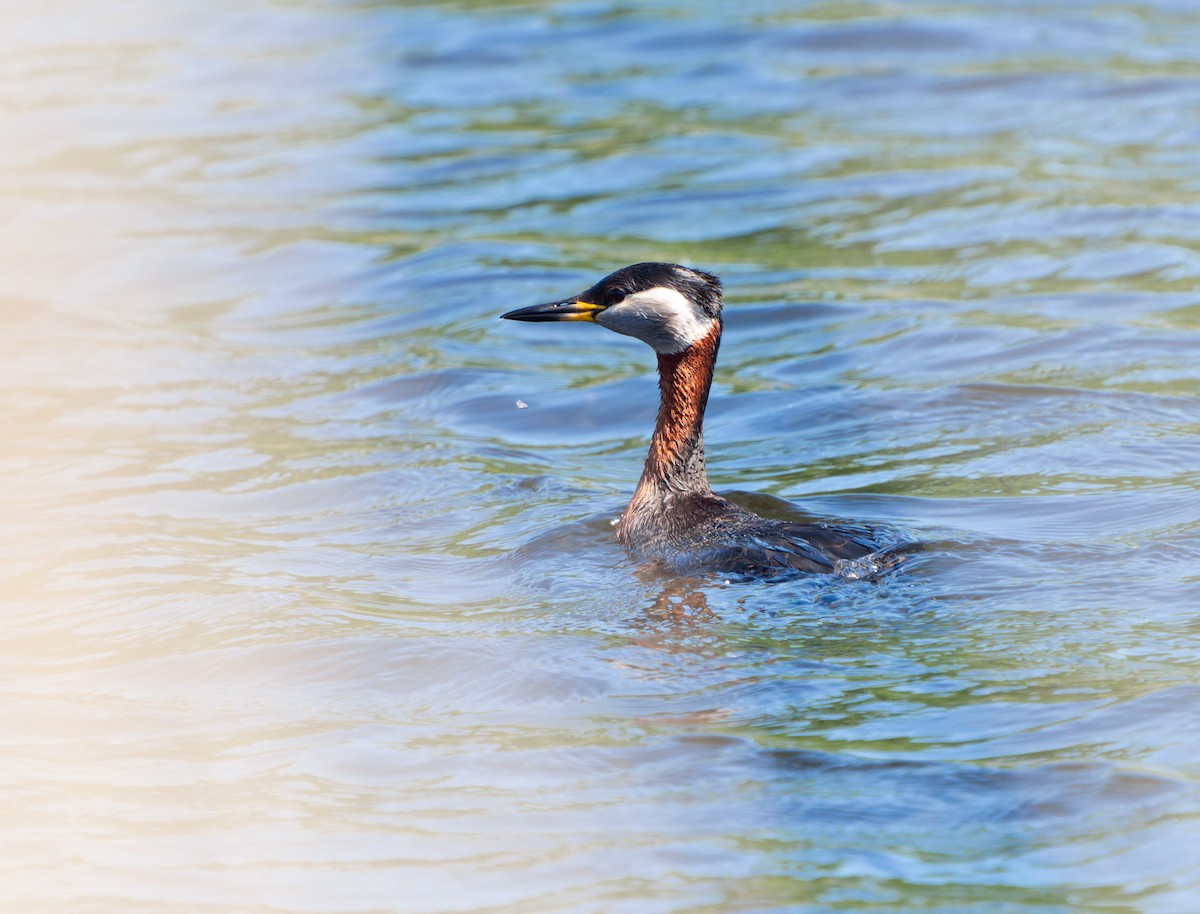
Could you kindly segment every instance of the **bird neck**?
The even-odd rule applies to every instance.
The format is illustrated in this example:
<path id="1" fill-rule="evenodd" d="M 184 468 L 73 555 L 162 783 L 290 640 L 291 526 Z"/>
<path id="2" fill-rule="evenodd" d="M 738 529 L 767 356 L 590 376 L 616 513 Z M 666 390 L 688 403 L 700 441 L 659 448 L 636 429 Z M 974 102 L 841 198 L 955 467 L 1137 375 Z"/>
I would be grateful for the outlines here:
<path id="1" fill-rule="evenodd" d="M 720 322 L 715 322 L 709 333 L 678 354 L 658 354 L 661 399 L 656 423 L 644 469 L 634 500 L 685 492 L 711 494 L 706 474 L 702 426 L 721 335 Z"/>

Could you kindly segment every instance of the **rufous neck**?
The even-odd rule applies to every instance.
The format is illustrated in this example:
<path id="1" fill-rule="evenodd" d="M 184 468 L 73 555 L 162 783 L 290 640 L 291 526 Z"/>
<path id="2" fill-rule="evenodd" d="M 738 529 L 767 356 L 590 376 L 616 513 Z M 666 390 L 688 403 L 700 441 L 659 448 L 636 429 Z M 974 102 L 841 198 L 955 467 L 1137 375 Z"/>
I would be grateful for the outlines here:
<path id="1" fill-rule="evenodd" d="M 678 354 L 658 354 L 661 399 L 656 423 L 638 492 L 644 495 L 650 490 L 711 492 L 706 476 L 703 437 L 703 422 L 721 335 L 720 323 L 714 322 L 709 333 Z"/>

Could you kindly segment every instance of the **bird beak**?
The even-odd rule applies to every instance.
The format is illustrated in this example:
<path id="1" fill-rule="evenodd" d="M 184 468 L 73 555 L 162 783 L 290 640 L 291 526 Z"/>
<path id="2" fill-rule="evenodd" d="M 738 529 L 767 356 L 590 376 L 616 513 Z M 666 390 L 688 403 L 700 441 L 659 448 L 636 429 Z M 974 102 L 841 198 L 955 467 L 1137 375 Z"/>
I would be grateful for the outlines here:
<path id="1" fill-rule="evenodd" d="M 594 322 L 597 314 L 605 309 L 605 306 L 593 304 L 573 297 L 564 300 L 517 309 L 501 315 L 501 319 L 508 319 L 532 322 L 559 321 L 581 321 Z"/>

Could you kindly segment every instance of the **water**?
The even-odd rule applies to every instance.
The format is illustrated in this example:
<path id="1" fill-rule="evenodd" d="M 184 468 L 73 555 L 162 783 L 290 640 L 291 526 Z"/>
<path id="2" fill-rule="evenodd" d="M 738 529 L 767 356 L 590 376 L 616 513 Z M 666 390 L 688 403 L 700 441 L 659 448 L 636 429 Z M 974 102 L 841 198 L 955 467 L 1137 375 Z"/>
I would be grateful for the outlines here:
<path id="1" fill-rule="evenodd" d="M 3 723 L 0 727 L 0 900 L 13 912 L 192 912 L 1193 912 L 1200 887 L 1200 576 L 1200 296 L 1199 22 L 1190 3 L 751 3 L 463 2 L 386 4 L 111 0 L 103 4 L 9 4 L 0 17 L 0 368 Z M 596 327 L 502 325 L 501 311 L 573 293 L 619 265 L 652 258 L 716 269 L 728 283 L 728 325 L 707 428 L 713 485 L 761 508 L 885 522 L 942 544 L 881 585 L 818 579 L 764 585 L 665 579 L 636 568 L 614 544 L 610 524 L 633 488 L 656 405 L 651 352 Z"/>

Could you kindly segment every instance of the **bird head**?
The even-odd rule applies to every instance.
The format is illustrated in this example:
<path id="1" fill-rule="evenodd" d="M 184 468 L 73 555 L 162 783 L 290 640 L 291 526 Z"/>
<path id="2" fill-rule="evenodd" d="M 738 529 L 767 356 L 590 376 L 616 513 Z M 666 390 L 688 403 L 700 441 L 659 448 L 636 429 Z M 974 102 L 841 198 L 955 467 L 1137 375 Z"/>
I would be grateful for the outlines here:
<path id="1" fill-rule="evenodd" d="M 661 354 L 674 354 L 682 352 L 721 327 L 722 289 L 720 280 L 714 275 L 676 264 L 650 262 L 627 266 L 610 274 L 585 291 L 561 300 L 510 311 L 501 316 L 505 319 L 528 321 L 579 321 L 592 322 L 618 333 L 641 339 Z"/>

